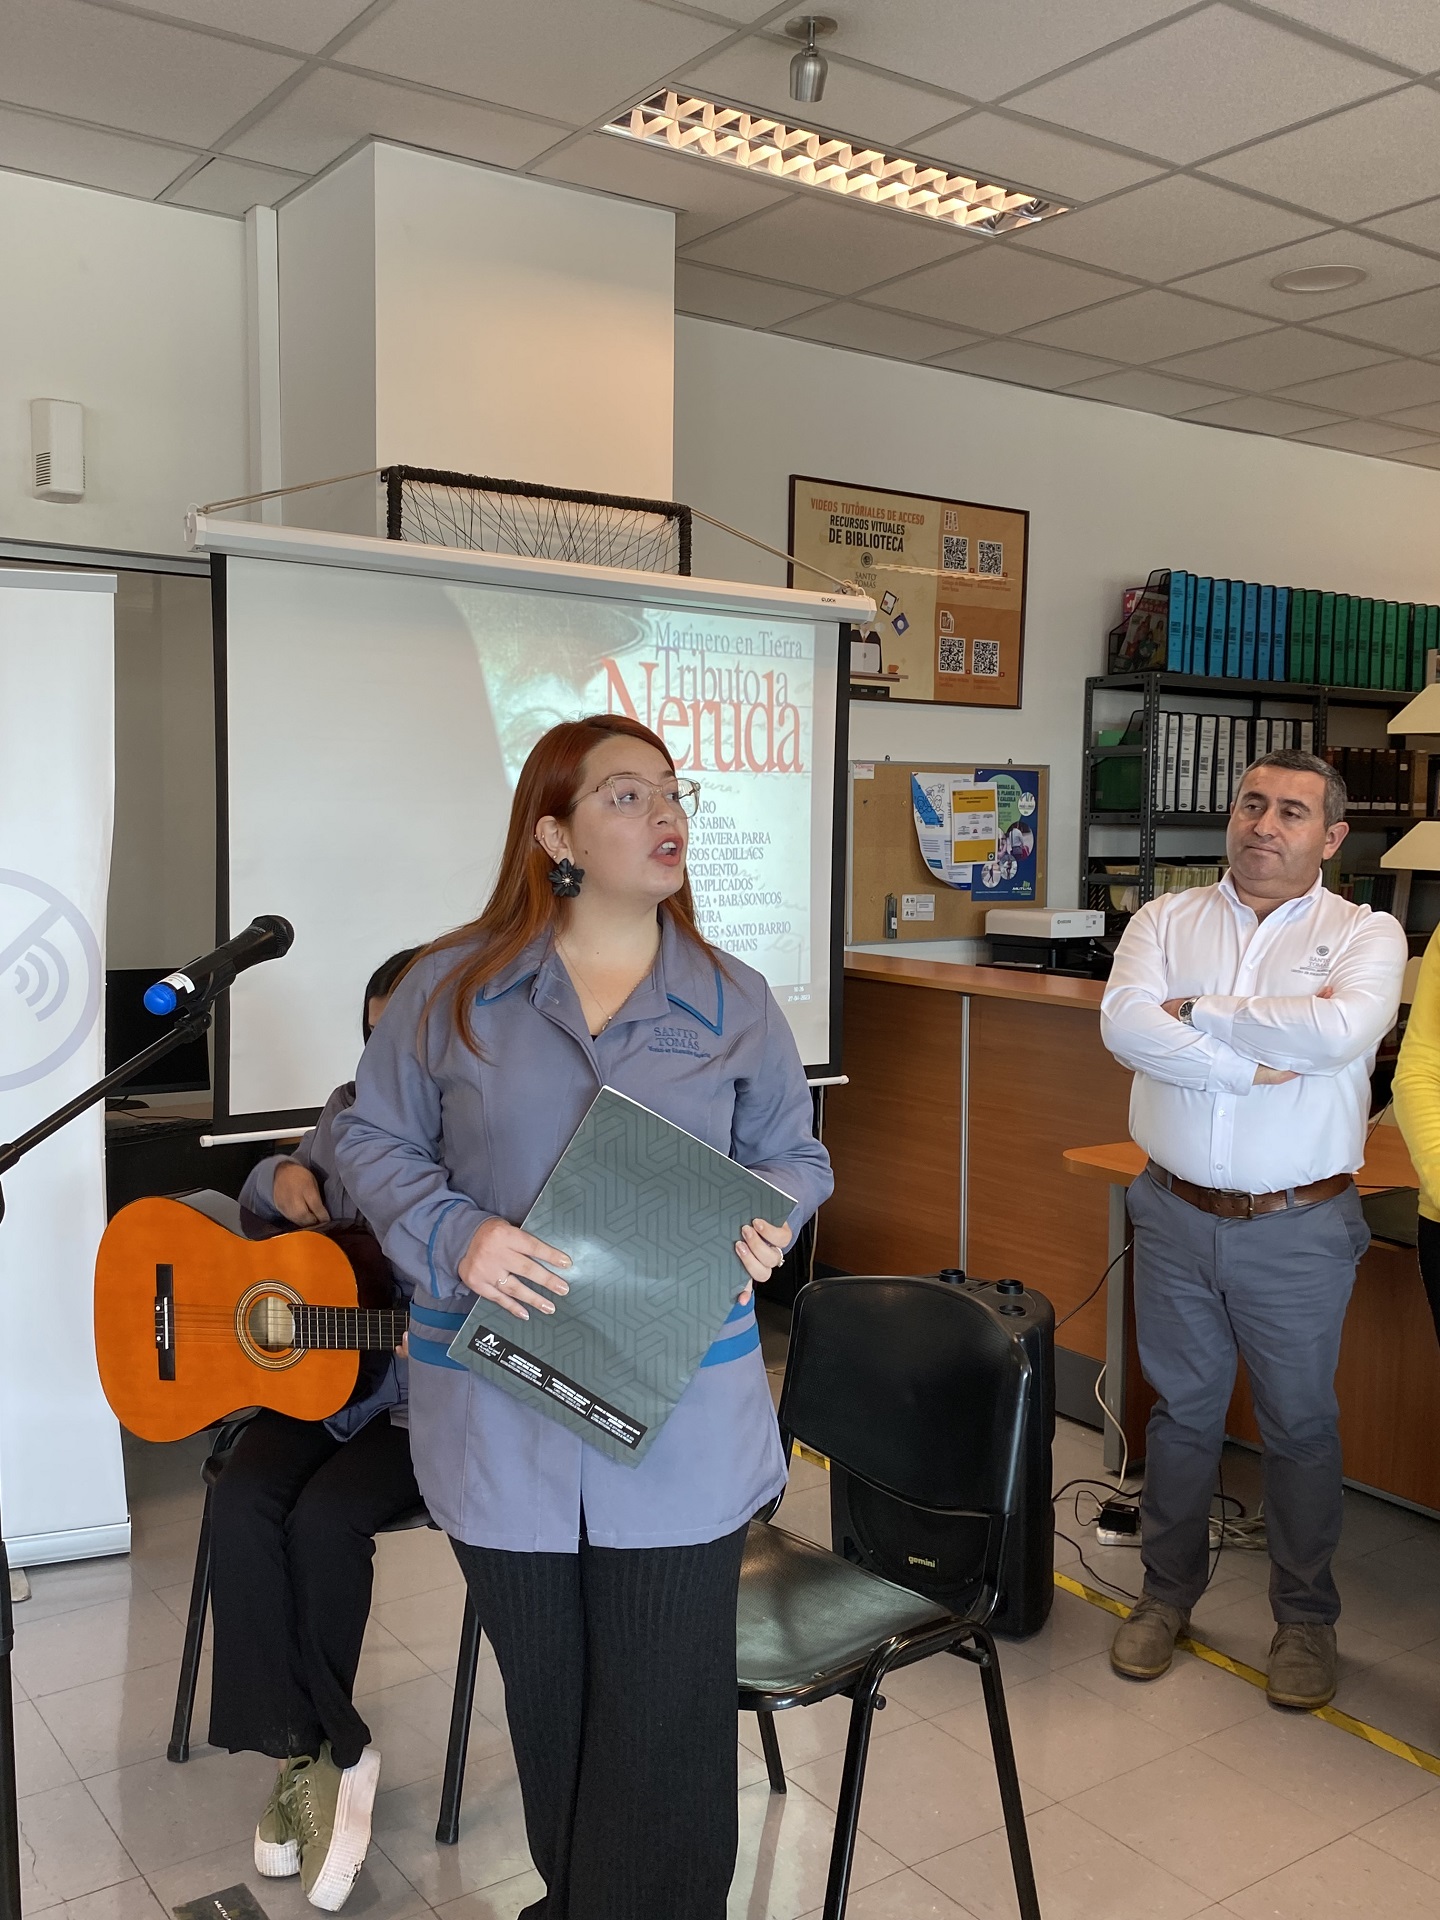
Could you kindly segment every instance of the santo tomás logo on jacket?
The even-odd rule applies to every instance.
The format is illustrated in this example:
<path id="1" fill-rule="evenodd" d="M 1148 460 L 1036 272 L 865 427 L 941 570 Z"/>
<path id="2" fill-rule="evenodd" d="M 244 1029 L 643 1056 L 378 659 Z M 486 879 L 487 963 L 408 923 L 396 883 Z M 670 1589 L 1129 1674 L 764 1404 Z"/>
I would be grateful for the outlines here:
<path id="1" fill-rule="evenodd" d="M 647 1050 L 653 1053 L 678 1055 L 699 1061 L 711 1060 L 714 1051 L 702 1044 L 702 1036 L 694 1027 L 687 1024 L 656 1023 L 654 1036 Z"/>

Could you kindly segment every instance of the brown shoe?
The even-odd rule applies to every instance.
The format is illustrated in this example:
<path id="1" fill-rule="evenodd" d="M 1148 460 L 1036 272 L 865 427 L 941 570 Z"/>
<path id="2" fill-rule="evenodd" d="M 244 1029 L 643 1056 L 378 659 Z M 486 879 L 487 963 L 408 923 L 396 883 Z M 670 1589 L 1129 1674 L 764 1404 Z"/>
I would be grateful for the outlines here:
<path id="1" fill-rule="evenodd" d="M 1318 1623 L 1280 1623 L 1274 1635 L 1270 1651 L 1266 1694 L 1274 1705 L 1312 1711 L 1329 1704 L 1338 1687 L 1338 1653 L 1334 1626 Z"/>
<path id="2" fill-rule="evenodd" d="M 1110 1653 L 1111 1666 L 1117 1673 L 1133 1679 L 1150 1680 L 1162 1676 L 1171 1666 L 1176 1641 L 1189 1627 L 1189 1613 L 1145 1594 L 1116 1631 Z"/>

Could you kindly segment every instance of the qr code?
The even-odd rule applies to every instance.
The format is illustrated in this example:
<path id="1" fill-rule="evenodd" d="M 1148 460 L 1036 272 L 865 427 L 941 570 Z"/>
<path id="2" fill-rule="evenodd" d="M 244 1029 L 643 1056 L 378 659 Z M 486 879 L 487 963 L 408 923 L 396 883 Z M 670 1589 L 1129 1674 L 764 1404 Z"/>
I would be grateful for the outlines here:
<path id="1" fill-rule="evenodd" d="M 969 536 L 945 534 L 943 538 L 942 570 L 948 572 L 969 572 Z"/>
<path id="2" fill-rule="evenodd" d="M 965 641 L 963 637 L 940 636 L 938 644 L 938 672 L 943 675 L 962 675 L 966 672 L 965 661 Z"/>
<path id="3" fill-rule="evenodd" d="M 1000 647 L 998 641 L 977 639 L 971 642 L 971 670 L 975 675 L 985 677 L 1000 677 Z"/>
<path id="4" fill-rule="evenodd" d="M 982 575 L 1003 576 L 1003 543 L 980 540 L 978 544 L 978 572 Z"/>

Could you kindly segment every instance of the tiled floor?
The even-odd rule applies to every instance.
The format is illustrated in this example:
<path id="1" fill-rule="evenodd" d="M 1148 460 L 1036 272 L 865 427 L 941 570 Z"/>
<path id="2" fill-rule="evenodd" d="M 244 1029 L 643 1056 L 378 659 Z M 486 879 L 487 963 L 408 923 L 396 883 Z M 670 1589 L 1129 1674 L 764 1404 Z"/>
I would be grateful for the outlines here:
<path id="1" fill-rule="evenodd" d="M 1278 1714 L 1245 1682 L 1185 1655 L 1163 1682 L 1141 1687 L 1115 1679 L 1105 1658 L 1113 1617 L 1061 1590 L 1045 1630 L 1002 1654 L 1045 1920 L 1432 1920 L 1440 1910 L 1440 1779 L 1311 1717 Z M 164 1760 L 196 1531 L 203 1440 L 130 1450 L 134 1548 L 130 1558 L 33 1571 L 34 1597 L 16 1610 L 25 1911 L 86 1920 L 157 1920 L 176 1903 L 246 1879 L 273 1920 L 308 1914 L 296 1883 L 259 1880 L 250 1863 L 250 1833 L 270 1780 L 271 1762 L 197 1747 L 185 1768 Z M 484 1664 L 459 1847 L 438 1848 L 433 1836 L 463 1595 L 446 1542 L 415 1532 L 380 1539 L 375 1607 L 359 1687 L 385 1766 L 370 1860 L 345 1911 L 372 1920 L 443 1914 L 447 1920 L 510 1920 L 535 1895 L 495 1666 Z M 853 1920 L 1007 1920 L 1016 1913 L 975 1670 L 944 1656 L 894 1677 L 872 1751 L 850 1911 Z M 1352 1493 L 1342 1558 L 1344 1683 L 1338 1704 L 1432 1751 L 1440 1750 L 1440 1524 Z M 740 1733 L 740 1860 L 729 1909 L 734 1920 L 818 1920 L 848 1709 L 835 1701 L 778 1722 L 792 1788 L 782 1801 L 769 1795 L 752 1721 Z M 1269 1635 L 1263 1557 L 1226 1551 L 1196 1624 L 1218 1647 L 1261 1665 Z M 780 1518 L 799 1533 L 829 1535 L 824 1472 L 799 1462 Z M 1098 1470 L 1098 1435 L 1062 1424 L 1056 1482 Z M 1129 1586 L 1139 1573 L 1133 1551 L 1100 1549 L 1065 1518 L 1096 1574 Z M 1255 1461 L 1231 1452 L 1226 1487 L 1250 1503 L 1257 1489 Z M 1073 1547 L 1057 1542 L 1060 1565 L 1085 1580 Z"/>

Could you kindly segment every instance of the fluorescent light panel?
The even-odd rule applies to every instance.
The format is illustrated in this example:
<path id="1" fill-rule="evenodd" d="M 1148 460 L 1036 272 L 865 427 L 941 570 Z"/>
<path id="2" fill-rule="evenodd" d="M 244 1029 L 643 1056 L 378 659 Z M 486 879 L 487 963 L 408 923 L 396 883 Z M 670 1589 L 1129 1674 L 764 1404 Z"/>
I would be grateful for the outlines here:
<path id="1" fill-rule="evenodd" d="M 765 114 L 665 89 L 607 123 L 603 131 L 668 151 L 713 161 L 979 233 L 1001 234 L 1069 210 L 1065 205 L 959 174 L 924 160 L 856 146 L 840 138 L 793 126 Z"/>

